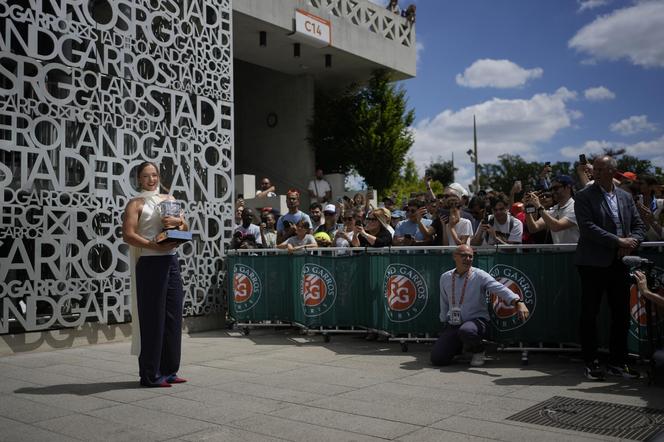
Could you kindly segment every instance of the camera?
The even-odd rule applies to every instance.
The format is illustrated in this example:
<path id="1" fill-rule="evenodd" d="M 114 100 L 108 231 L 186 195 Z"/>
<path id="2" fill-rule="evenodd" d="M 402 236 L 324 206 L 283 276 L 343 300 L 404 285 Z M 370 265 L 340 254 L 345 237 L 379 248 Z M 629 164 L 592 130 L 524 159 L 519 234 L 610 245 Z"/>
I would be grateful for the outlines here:
<path id="1" fill-rule="evenodd" d="M 531 205 L 527 205 L 525 208 L 525 212 L 531 214 L 535 213 L 537 211 L 535 207 Z"/>
<path id="2" fill-rule="evenodd" d="M 446 208 L 442 208 L 438 210 L 438 216 L 440 217 L 445 216 L 449 216 L 450 212 L 450 210 Z"/>
<path id="3" fill-rule="evenodd" d="M 633 273 L 638 270 L 645 274 L 648 287 L 654 291 L 664 288 L 664 269 L 655 266 L 653 262 L 647 259 L 636 256 L 626 256 L 622 258 L 622 262 L 629 268 L 629 274 L 631 283 L 636 283 L 636 279 Z"/>
<path id="4" fill-rule="evenodd" d="M 579 163 L 582 165 L 586 165 L 587 163 L 587 159 L 585 154 L 580 154 L 579 157 Z"/>
<path id="5" fill-rule="evenodd" d="M 363 226 L 363 224 L 362 220 L 359 220 L 359 219 L 355 221 L 355 226 Z"/>

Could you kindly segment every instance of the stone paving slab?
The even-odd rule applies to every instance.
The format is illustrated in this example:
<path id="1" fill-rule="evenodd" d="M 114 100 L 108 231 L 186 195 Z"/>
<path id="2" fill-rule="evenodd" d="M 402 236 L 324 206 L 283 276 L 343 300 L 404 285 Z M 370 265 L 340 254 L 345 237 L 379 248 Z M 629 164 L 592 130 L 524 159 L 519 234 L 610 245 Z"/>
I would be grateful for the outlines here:
<path id="1" fill-rule="evenodd" d="M 170 388 L 145 389 L 138 386 L 136 357 L 129 355 L 129 341 L 0 357 L 0 440 L 22 441 L 97 440 L 267 441 L 272 440 L 305 441 L 387 440 L 416 441 L 498 440 L 513 441 L 587 441 L 612 440 L 591 434 L 508 421 L 507 417 L 555 395 L 664 409 L 664 390 L 638 381 L 610 379 L 605 382 L 587 382 L 582 376 L 582 366 L 566 355 L 531 354 L 531 365 L 521 366 L 519 353 L 497 353 L 484 367 L 472 368 L 463 363 L 441 369 L 428 365 L 430 345 L 412 343 L 405 354 L 397 343 L 369 342 L 357 336 L 339 335 L 326 344 L 320 336 L 305 336 L 294 330 L 262 329 L 245 336 L 238 332 L 216 331 L 184 336 L 181 375 L 190 381 Z"/>

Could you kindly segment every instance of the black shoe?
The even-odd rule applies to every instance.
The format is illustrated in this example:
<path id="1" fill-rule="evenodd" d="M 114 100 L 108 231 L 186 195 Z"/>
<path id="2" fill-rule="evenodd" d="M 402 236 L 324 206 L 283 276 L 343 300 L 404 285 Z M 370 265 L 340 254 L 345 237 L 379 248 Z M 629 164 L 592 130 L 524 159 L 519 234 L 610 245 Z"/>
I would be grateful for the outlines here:
<path id="1" fill-rule="evenodd" d="M 598 360 L 594 360 L 593 362 L 586 364 L 585 371 L 585 377 L 590 380 L 603 380 L 605 375 L 604 371 L 600 367 Z"/>
<path id="2" fill-rule="evenodd" d="M 628 379 L 636 379 L 640 378 L 640 373 L 636 370 L 630 367 L 628 364 L 616 365 L 607 364 L 607 374 L 614 376 L 619 376 Z"/>

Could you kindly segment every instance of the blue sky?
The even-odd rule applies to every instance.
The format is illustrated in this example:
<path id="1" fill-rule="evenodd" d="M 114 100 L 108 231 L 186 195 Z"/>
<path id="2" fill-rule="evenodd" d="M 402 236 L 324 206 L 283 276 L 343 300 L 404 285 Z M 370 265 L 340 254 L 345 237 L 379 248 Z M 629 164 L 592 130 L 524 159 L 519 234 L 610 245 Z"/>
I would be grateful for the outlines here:
<path id="1" fill-rule="evenodd" d="M 664 0 L 619 1 L 613 0 L 417 0 L 417 20 L 418 62 L 417 77 L 403 82 L 408 94 L 410 106 L 416 110 L 415 142 L 410 154 L 421 168 L 440 155 L 446 161 L 454 155 L 458 181 L 466 185 L 471 181 L 472 168 L 466 152 L 472 145 L 472 117 L 477 116 L 480 162 L 494 162 L 501 153 L 517 153 L 528 160 L 547 161 L 576 160 L 579 153 L 593 154 L 605 147 L 625 147 L 629 153 L 664 167 Z M 410 2 L 401 0 L 402 8 Z M 380 5 L 387 2 L 372 0 Z"/>

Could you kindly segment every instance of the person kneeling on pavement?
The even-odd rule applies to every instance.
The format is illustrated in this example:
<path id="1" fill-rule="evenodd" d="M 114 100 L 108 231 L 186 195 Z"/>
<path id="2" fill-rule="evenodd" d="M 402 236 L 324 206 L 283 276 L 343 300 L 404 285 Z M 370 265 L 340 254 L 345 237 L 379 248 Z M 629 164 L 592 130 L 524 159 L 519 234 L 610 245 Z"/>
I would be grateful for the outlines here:
<path id="1" fill-rule="evenodd" d="M 486 294 L 488 292 L 496 295 L 507 305 L 516 307 L 519 320 L 523 321 L 528 318 L 529 310 L 520 297 L 483 270 L 472 266 L 475 251 L 469 246 L 464 244 L 456 248 L 453 254 L 455 268 L 442 274 L 440 280 L 440 319 L 443 324 L 443 328 L 432 350 L 431 361 L 436 367 L 450 364 L 455 356 L 462 351 L 472 353 L 471 366 L 480 366 L 484 364 L 484 355 L 483 340 L 487 334 L 489 322 Z"/>

